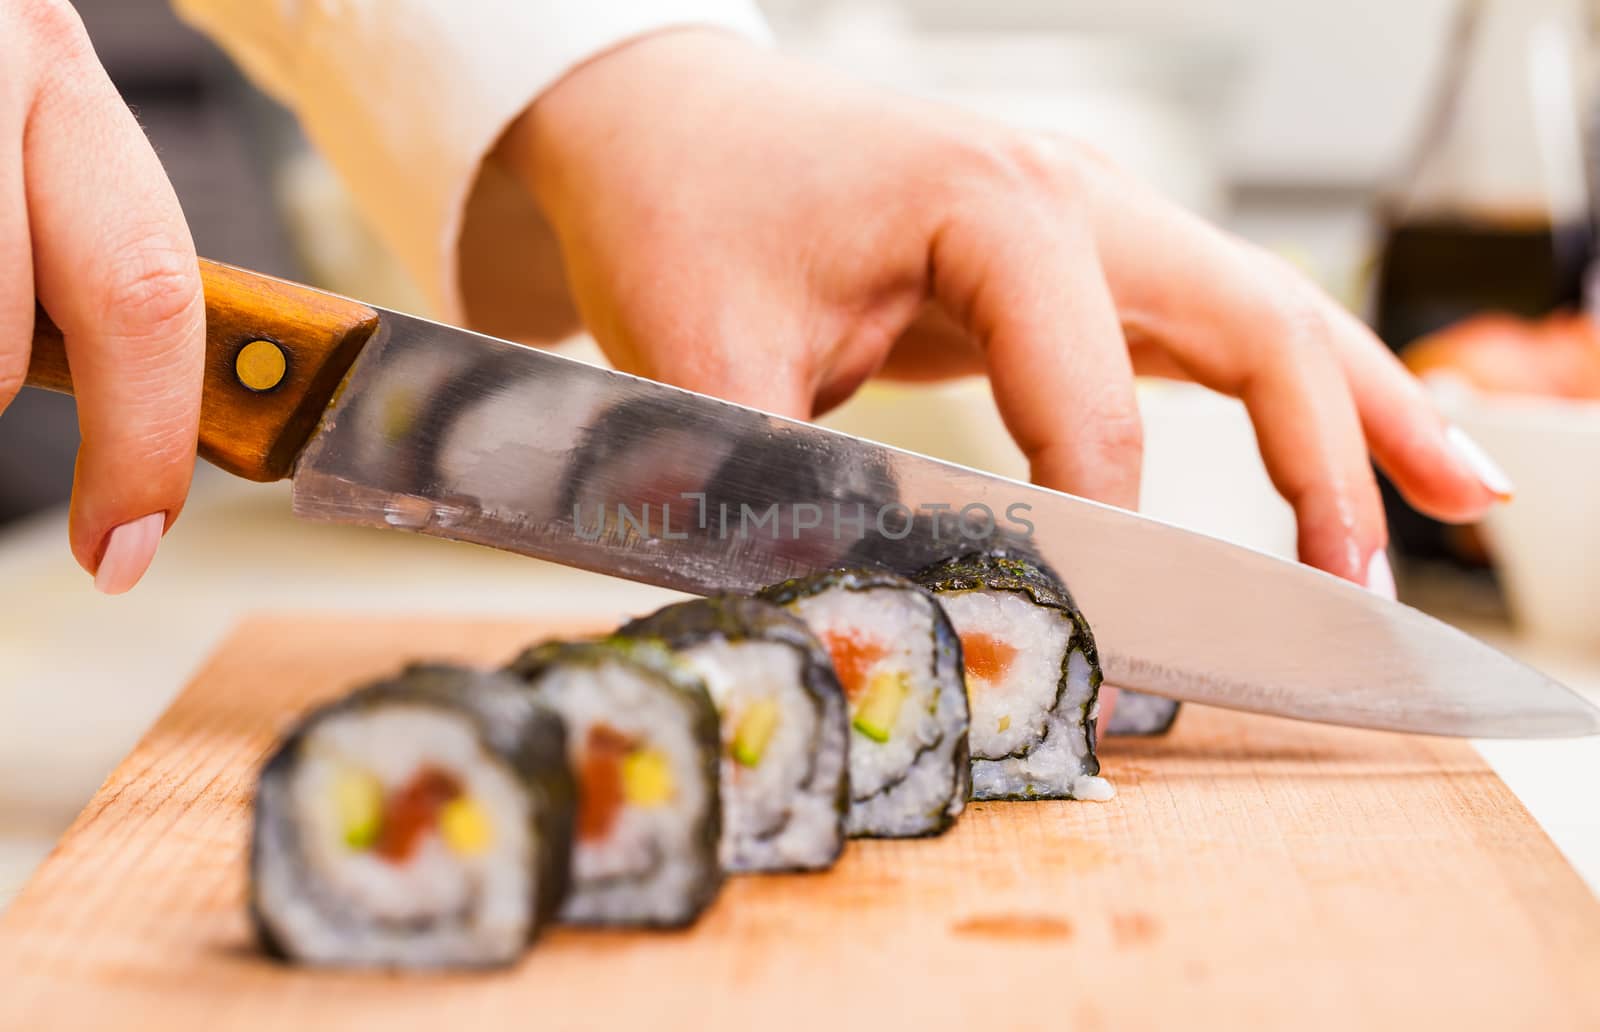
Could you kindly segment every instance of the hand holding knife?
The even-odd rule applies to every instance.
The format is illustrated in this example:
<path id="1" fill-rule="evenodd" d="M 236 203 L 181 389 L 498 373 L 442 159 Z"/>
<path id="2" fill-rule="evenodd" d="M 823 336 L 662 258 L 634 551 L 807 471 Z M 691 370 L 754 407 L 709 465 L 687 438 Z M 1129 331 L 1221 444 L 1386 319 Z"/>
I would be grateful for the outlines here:
<path id="1" fill-rule="evenodd" d="M 294 511 L 302 518 L 415 531 L 480 544 L 694 593 L 748 589 L 850 560 L 905 568 L 965 539 L 995 540 L 1009 514 L 1010 529 L 1064 576 L 1096 628 L 1108 679 L 1119 686 L 1210 704 L 1354 726 L 1478 737 L 1552 737 L 1600 732 L 1600 712 L 1560 684 L 1428 616 L 1326 574 L 1083 499 L 919 456 L 821 428 L 215 263 L 203 263 L 207 314 L 207 354 L 200 434 L 201 455 L 233 474 L 261 482 L 294 477 Z M 28 383 L 70 392 L 72 382 L 59 334 L 41 317 Z"/>

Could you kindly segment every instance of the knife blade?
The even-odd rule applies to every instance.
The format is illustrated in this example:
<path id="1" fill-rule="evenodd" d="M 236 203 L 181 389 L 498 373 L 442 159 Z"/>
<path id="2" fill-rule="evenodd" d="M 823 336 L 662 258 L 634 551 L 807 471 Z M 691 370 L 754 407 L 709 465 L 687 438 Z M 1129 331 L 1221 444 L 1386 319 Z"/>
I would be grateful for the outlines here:
<path id="1" fill-rule="evenodd" d="M 304 519 L 403 530 L 459 540 L 693 593 L 746 590 L 841 564 L 878 564 L 908 572 L 935 558 L 978 547 L 1005 546 L 1046 561 L 1064 577 L 1092 624 L 1109 683 L 1173 698 L 1312 721 L 1453 736 L 1531 738 L 1600 733 L 1600 711 L 1562 684 L 1429 616 L 1316 570 L 1084 499 L 956 465 L 509 342 L 206 262 L 209 357 L 201 449 L 226 469 L 262 480 L 293 470 L 293 513 Z M 254 399 L 291 413 L 294 426 L 256 450 L 273 459 L 269 469 L 251 467 L 229 436 L 262 431 L 233 409 Z M 282 386 L 240 391 L 245 347 L 262 339 L 282 349 L 290 373 Z M 62 389 L 62 375 L 48 375 L 58 339 L 36 340 L 31 382 Z M 273 391 L 303 389 L 303 398 L 273 401 Z"/>

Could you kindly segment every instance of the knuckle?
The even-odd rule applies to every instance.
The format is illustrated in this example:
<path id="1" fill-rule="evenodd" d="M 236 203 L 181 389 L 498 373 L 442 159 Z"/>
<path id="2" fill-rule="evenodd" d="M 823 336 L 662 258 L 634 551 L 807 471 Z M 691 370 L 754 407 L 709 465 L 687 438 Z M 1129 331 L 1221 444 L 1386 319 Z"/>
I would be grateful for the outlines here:
<path id="1" fill-rule="evenodd" d="M 1120 461 L 1137 457 L 1142 454 L 1144 443 L 1144 426 L 1136 404 L 1131 399 L 1125 402 L 1107 402 L 1098 407 L 1091 417 L 1090 425 L 1094 428 L 1095 438 L 1102 457 Z"/>
<path id="2" fill-rule="evenodd" d="M 1261 314 L 1290 347 L 1325 346 L 1331 337 L 1332 331 L 1327 309 L 1318 296 L 1316 289 L 1294 265 L 1284 258 L 1250 244 L 1245 253 L 1247 263 L 1243 271 L 1252 278 L 1269 286 L 1255 295 L 1261 298 L 1264 309 Z"/>
<path id="3" fill-rule="evenodd" d="M 73 5 L 65 0 L 19 0 L 14 10 L 28 36 L 41 51 L 52 56 L 81 54 L 91 49 L 86 30 Z"/>
<path id="4" fill-rule="evenodd" d="M 201 288 L 197 261 L 188 250 L 164 236 L 152 235 L 112 249 L 100 295 L 100 316 L 104 325 L 136 338 L 179 338 L 190 329 L 200 308 Z"/>
<path id="5" fill-rule="evenodd" d="M 1011 135 L 1003 146 L 1000 155 L 1012 181 L 1028 187 L 1049 189 L 1061 185 L 1063 181 L 1076 177 L 1072 162 L 1064 160 L 1058 149 L 1042 137 L 1026 133 Z"/>
<path id="6" fill-rule="evenodd" d="M 1005 132 L 974 138 L 957 139 L 951 143 L 955 151 L 953 164 L 964 173 L 958 180 L 1004 197 L 1073 196 L 1080 173 L 1075 161 L 1054 142 L 1038 135 L 1018 132 Z"/>
<path id="7" fill-rule="evenodd" d="M 1332 332 L 1326 311 L 1312 294 L 1293 279 L 1279 280 L 1277 288 L 1258 291 L 1260 309 L 1256 315 L 1256 322 L 1267 331 L 1256 336 L 1265 352 L 1256 354 L 1257 360 L 1264 363 L 1279 361 L 1299 361 L 1329 348 Z"/>
<path id="8" fill-rule="evenodd" d="M 1276 315 L 1286 346 L 1296 354 L 1325 350 L 1330 338 L 1330 329 L 1327 318 L 1321 307 L 1301 292 L 1293 290 L 1288 296 L 1280 300 L 1276 307 Z"/>
<path id="9" fill-rule="evenodd" d="M 1144 427 L 1136 403 L 1130 398 L 1125 401 L 1107 398 L 1079 412 L 1074 422 L 1075 431 L 1065 435 L 1053 434 L 1017 441 L 1033 463 L 1069 468 L 1107 467 L 1115 469 L 1136 469 L 1141 462 L 1144 448 Z"/>

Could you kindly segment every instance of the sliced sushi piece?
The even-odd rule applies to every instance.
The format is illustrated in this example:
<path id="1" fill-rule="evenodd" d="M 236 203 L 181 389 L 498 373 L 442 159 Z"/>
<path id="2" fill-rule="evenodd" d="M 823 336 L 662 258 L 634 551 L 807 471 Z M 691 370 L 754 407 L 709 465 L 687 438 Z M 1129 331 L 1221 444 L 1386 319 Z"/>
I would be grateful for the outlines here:
<path id="1" fill-rule="evenodd" d="M 969 553 L 925 568 L 916 579 L 938 595 L 960 638 L 972 715 L 973 799 L 1077 798 L 1101 800 L 1114 794 L 1110 783 L 1098 776 L 1094 726 L 1101 675 L 1091 629 L 1061 580 L 1044 564 L 1009 551 Z"/>
<path id="2" fill-rule="evenodd" d="M 847 702 L 850 720 L 849 769 L 851 804 L 847 821 L 848 835 L 862 837 L 908 837 L 937 834 L 948 828 L 965 806 L 971 777 L 967 740 L 968 708 L 962 680 L 959 645 L 952 626 L 934 597 L 907 579 L 891 573 L 866 570 L 839 570 L 784 582 L 764 590 L 761 597 L 790 609 L 806 622 L 828 650 Z"/>
<path id="3" fill-rule="evenodd" d="M 848 802 L 847 725 L 844 698 L 826 650 L 801 620 L 773 603 L 730 595 L 673 604 L 621 628 L 621 635 L 661 640 L 703 678 L 721 720 L 722 867 L 737 872 L 821 869 L 833 865 L 842 847 Z"/>
<path id="4" fill-rule="evenodd" d="M 1116 704 L 1109 722 L 1105 727 L 1105 734 L 1109 736 L 1157 736 L 1167 733 L 1173 725 L 1181 705 L 1178 700 L 1122 689 L 1117 693 Z"/>
<path id="5" fill-rule="evenodd" d="M 576 775 L 578 799 L 571 891 L 560 915 L 563 920 L 582 924 L 680 926 L 692 922 L 714 898 L 723 880 L 717 854 L 720 830 L 717 714 L 701 680 L 658 642 L 611 637 L 601 641 L 548 643 L 526 651 L 508 668 L 531 688 L 533 696 L 559 713 L 567 725 L 569 761 Z"/>
<path id="6" fill-rule="evenodd" d="M 419 665 L 315 711 L 290 732 L 263 768 L 256 796 L 250 864 L 250 909 L 259 938 L 269 953 L 313 965 L 403 968 L 485 967 L 511 963 L 554 913 L 567 888 L 575 804 L 561 721 L 509 676 L 448 667 Z"/>

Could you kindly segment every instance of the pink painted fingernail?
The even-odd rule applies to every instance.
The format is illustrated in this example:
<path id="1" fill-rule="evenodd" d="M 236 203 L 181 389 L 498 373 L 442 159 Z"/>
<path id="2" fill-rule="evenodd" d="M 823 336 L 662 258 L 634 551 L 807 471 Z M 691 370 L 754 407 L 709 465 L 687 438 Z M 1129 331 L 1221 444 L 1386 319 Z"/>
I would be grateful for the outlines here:
<path id="1" fill-rule="evenodd" d="M 1392 600 L 1397 600 L 1397 590 L 1391 566 L 1384 549 L 1380 549 L 1374 552 L 1368 564 L 1366 576 L 1366 588 L 1373 593 Z"/>
<path id="2" fill-rule="evenodd" d="M 94 579 L 94 585 L 97 590 L 108 595 L 122 594 L 136 585 L 150 566 L 160 541 L 165 521 L 165 513 L 158 512 L 128 522 L 116 527 L 108 534 L 104 553 Z"/>
<path id="3" fill-rule="evenodd" d="M 1509 477 L 1481 446 L 1459 427 L 1452 425 L 1446 430 L 1446 439 L 1459 459 L 1489 491 L 1502 501 L 1510 500 L 1516 490 Z"/>

